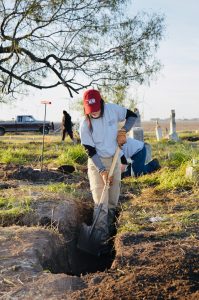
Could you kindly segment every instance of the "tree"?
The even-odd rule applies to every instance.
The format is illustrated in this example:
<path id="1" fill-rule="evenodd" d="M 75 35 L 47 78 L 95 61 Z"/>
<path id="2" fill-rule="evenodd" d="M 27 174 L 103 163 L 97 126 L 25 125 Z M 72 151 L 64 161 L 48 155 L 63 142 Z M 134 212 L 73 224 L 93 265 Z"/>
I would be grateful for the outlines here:
<path id="1" fill-rule="evenodd" d="M 23 92 L 29 85 L 38 89 L 48 89 L 62 85 L 66 87 L 70 96 L 82 89 L 91 86 L 99 87 L 104 85 L 111 87 L 117 84 L 127 86 L 133 81 L 141 83 L 150 79 L 152 74 L 160 69 L 160 64 L 154 57 L 163 33 L 164 23 L 163 17 L 154 14 L 150 16 L 146 14 L 137 15 L 131 18 L 126 15 L 128 0 L 11 0 L 0 0 L 0 17 L 2 21 L 0 29 L 0 68 L 1 72 L 0 79 L 1 95 L 13 95 Z"/>
<path id="2" fill-rule="evenodd" d="M 133 110 L 135 107 L 137 103 L 137 101 L 129 92 L 128 88 L 124 85 L 120 85 L 118 84 L 111 88 L 108 86 L 104 85 L 104 86 L 100 88 L 100 91 L 103 96 L 103 100 L 107 101 L 108 102 L 113 102 L 117 104 L 126 106 L 129 109 Z"/>

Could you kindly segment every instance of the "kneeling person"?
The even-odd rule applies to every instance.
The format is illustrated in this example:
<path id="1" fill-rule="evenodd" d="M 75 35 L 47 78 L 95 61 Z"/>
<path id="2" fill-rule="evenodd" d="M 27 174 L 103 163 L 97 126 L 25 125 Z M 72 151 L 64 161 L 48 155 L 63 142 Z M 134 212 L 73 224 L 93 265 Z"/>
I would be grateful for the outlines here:
<path id="1" fill-rule="evenodd" d="M 146 174 L 151 173 L 161 168 L 158 160 L 156 159 L 151 160 L 148 164 L 145 164 L 146 156 L 146 147 L 144 142 L 131 138 L 127 138 L 127 142 L 122 146 L 121 154 L 122 172 L 122 178 L 127 177 L 132 175 L 131 172 L 131 166 L 135 177 Z M 128 164 L 127 160 L 131 158 L 131 164 Z M 124 171 L 124 168 L 126 168 L 126 171 Z"/>

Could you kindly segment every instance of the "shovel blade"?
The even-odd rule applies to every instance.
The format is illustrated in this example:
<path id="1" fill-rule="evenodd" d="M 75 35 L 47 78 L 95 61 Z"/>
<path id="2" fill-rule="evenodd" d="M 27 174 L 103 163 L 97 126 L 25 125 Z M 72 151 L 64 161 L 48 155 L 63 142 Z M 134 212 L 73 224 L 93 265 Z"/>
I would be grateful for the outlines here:
<path id="1" fill-rule="evenodd" d="M 95 230 L 97 229 L 92 229 L 92 226 L 89 226 L 84 223 L 81 226 L 78 240 L 77 247 L 81 250 L 95 256 L 100 256 L 100 252 L 102 245 L 101 231 Z"/>

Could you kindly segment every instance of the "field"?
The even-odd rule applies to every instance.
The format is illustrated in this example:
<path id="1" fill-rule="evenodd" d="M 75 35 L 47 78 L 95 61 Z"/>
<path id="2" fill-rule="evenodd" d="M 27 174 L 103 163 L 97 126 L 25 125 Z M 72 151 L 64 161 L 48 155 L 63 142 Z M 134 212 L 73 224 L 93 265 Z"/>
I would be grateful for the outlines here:
<path id="1" fill-rule="evenodd" d="M 176 120 L 176 128 L 177 132 L 198 132 L 199 130 L 199 120 Z M 155 132 L 156 121 L 145 121 L 141 123 L 144 130 L 144 132 L 151 133 Z M 159 123 L 160 127 L 161 126 L 163 133 L 163 134 L 166 133 L 166 128 L 169 132 L 169 120 L 160 120 Z"/>
<path id="2" fill-rule="evenodd" d="M 91 223 L 93 204 L 87 176 L 87 155 L 80 144 L 73 145 L 68 138 L 63 145 L 58 135 L 50 135 L 45 137 L 43 168 L 41 173 L 41 159 L 42 137 L 38 135 L 6 136 L 0 138 L 0 244 L 0 299 L 79 299 L 115 299 L 199 299 L 199 233 L 199 187 L 198 183 L 199 175 L 199 137 L 196 131 L 198 125 L 180 130 L 181 140 L 177 143 L 165 139 L 160 142 L 156 141 L 153 135 L 153 123 L 144 124 L 146 141 L 152 145 L 152 155 L 160 160 L 162 168 L 157 172 L 137 178 L 123 178 L 115 233 L 110 242 L 112 246 L 111 252 L 98 258 L 77 250 L 77 240 L 82 222 Z M 187 167 L 192 165 L 195 159 L 193 176 L 185 176 Z M 74 166 L 75 171 L 71 173 L 71 169 L 65 166 Z"/>

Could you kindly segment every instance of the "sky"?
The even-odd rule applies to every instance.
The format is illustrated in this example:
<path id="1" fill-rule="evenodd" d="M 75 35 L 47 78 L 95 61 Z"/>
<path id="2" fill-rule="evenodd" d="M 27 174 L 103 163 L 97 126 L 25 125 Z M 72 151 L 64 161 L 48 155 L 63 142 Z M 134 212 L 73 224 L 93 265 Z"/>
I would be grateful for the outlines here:
<path id="1" fill-rule="evenodd" d="M 164 118 L 170 116 L 170 109 L 175 109 L 176 114 L 176 118 L 199 118 L 199 36 L 199 17 L 198 19 L 199 4 L 199 0 L 135 0 L 134 3 L 135 10 L 146 10 L 144 11 L 163 13 L 165 16 L 166 30 L 163 41 L 160 43 L 160 47 L 158 53 L 158 57 L 163 65 L 162 71 L 158 74 L 158 79 L 150 84 L 150 87 L 140 87 L 137 92 L 138 98 L 138 106 L 144 119 L 148 120 L 151 118 Z"/>
<path id="2" fill-rule="evenodd" d="M 199 0 L 132 0 L 131 13 L 135 14 L 140 11 L 145 11 L 151 13 L 155 12 L 165 15 L 165 21 L 166 29 L 158 51 L 157 56 L 163 66 L 155 81 L 151 82 L 150 86 L 133 86 L 130 90 L 132 94 L 137 100 L 137 106 L 140 111 L 143 120 L 149 120 L 152 118 L 169 118 L 171 109 L 175 109 L 177 119 L 182 119 L 199 118 L 199 20 L 198 16 L 199 8 Z M 47 119 L 55 122 L 61 120 L 63 110 L 67 110 L 72 116 L 74 122 L 79 121 L 79 115 L 73 109 L 71 103 L 71 99 L 64 88 L 62 87 L 51 90 L 40 91 L 31 89 L 29 95 L 11 105 L 7 104 L 0 104 L 0 120 L 10 119 L 19 114 L 32 114 L 37 119 L 43 120 L 44 116 L 44 106 L 40 100 L 49 100 L 52 104 L 47 106 Z M 83 92 L 77 97 L 81 98 Z"/>

